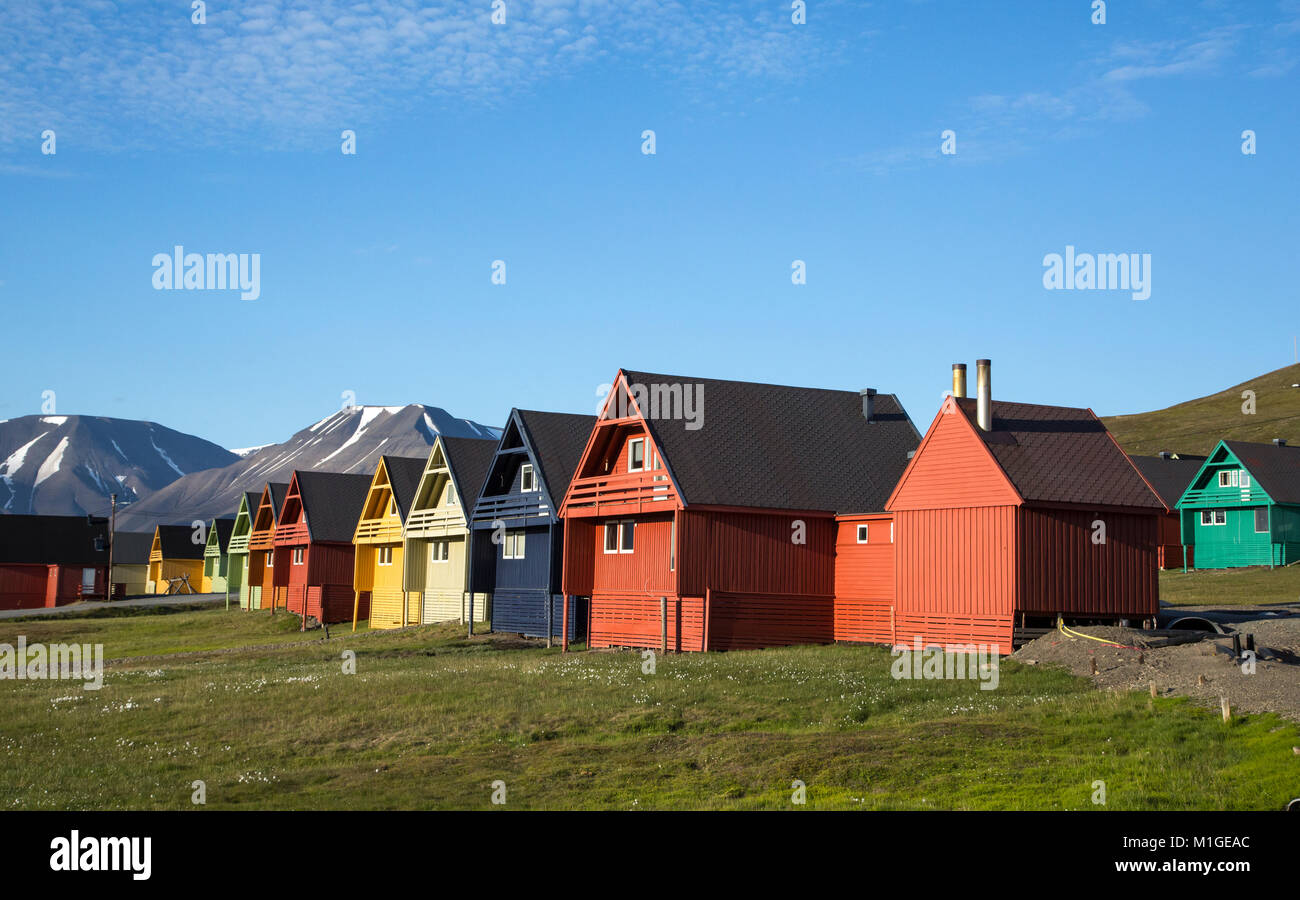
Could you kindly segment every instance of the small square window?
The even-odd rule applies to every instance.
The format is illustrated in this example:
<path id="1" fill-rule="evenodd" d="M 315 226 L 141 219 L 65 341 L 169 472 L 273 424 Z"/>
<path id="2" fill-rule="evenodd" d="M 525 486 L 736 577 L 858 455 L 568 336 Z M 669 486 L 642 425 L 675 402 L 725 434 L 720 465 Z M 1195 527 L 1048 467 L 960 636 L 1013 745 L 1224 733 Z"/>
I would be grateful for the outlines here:
<path id="1" fill-rule="evenodd" d="M 628 450 L 628 471 L 633 472 L 644 471 L 644 446 L 645 442 L 644 438 L 637 438 L 629 441 Z"/>
<path id="2" fill-rule="evenodd" d="M 865 524 L 861 524 L 857 526 L 857 543 L 861 544 L 865 544 L 869 542 L 869 527 Z"/>

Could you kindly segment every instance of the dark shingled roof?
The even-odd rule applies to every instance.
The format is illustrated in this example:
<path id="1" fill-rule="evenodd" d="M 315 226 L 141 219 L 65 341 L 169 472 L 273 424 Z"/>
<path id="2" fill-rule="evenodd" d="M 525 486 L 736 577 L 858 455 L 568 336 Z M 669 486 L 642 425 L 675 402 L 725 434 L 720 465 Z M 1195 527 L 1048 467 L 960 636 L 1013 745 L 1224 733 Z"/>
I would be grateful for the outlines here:
<path id="1" fill-rule="evenodd" d="M 234 524 L 234 518 L 218 518 L 213 520 L 210 526 L 216 529 L 219 550 L 223 554 L 227 552 Z"/>
<path id="2" fill-rule="evenodd" d="M 1160 498 L 1167 510 L 1172 511 L 1185 490 L 1201 467 L 1206 457 L 1179 454 L 1179 458 L 1162 458 L 1158 456 L 1130 456 L 1131 460 Z"/>
<path id="3" fill-rule="evenodd" d="M 278 524 L 278 518 L 289 488 L 289 483 L 270 482 L 268 485 L 271 495 L 274 519 Z M 256 513 L 256 506 L 252 511 L 254 517 Z M 260 503 L 260 493 L 257 502 Z"/>
<path id="4" fill-rule="evenodd" d="M 826 511 L 849 513 L 881 510 L 921 439 L 895 394 L 877 393 L 873 421 L 866 422 L 860 392 L 796 387 L 623 371 L 630 385 L 681 384 L 684 390 L 702 384 L 703 402 L 697 429 L 688 431 L 685 418 L 647 418 L 647 426 L 686 504 Z"/>
<path id="5" fill-rule="evenodd" d="M 150 532 L 116 532 L 113 539 L 113 558 L 114 564 L 131 565 L 144 565 L 148 563 L 154 535 Z"/>
<path id="6" fill-rule="evenodd" d="M 550 496 L 552 510 L 562 502 L 596 420 L 596 416 L 526 410 L 515 410 L 527 434 L 527 440 L 533 449 L 543 482 Z"/>
<path id="7" fill-rule="evenodd" d="M 451 437 L 443 435 L 439 437 L 443 444 L 444 453 L 456 487 L 457 498 L 467 517 L 476 503 L 483 486 L 498 443 L 497 439 L 486 439 Z"/>
<path id="8" fill-rule="evenodd" d="M 0 515 L 0 563 L 86 566 L 107 565 L 108 523 L 103 517 L 89 520 L 85 516 Z M 95 550 L 95 537 L 101 538 L 102 549 Z"/>
<path id="9" fill-rule="evenodd" d="M 1095 414 L 1087 409 L 992 401 L 992 430 L 986 433 L 977 427 L 977 399 L 963 398 L 956 401 L 1018 492 L 1026 502 L 1054 502 L 1087 505 L 1164 509 L 1159 497 L 1153 492 Z"/>
<path id="10" fill-rule="evenodd" d="M 296 470 L 295 473 L 310 536 L 313 541 L 351 543 L 372 479 L 370 475 L 310 472 Z"/>
<path id="11" fill-rule="evenodd" d="M 1225 440 L 1224 444 L 1229 450 L 1245 467 L 1275 503 L 1300 504 L 1300 447 Z"/>
<path id="12" fill-rule="evenodd" d="M 246 502 L 250 524 L 255 517 L 257 512 L 260 499 L 260 492 L 245 492 L 244 495 Z"/>
<path id="13" fill-rule="evenodd" d="M 382 457 L 388 476 L 392 493 L 397 505 L 400 518 L 404 522 L 414 499 L 418 485 L 426 465 L 426 458 L 411 458 L 386 455 Z"/>
<path id="14" fill-rule="evenodd" d="M 193 526 L 187 525 L 157 525 L 161 548 L 164 559 L 202 559 L 205 551 L 205 541 L 195 543 L 194 538 L 197 532 Z"/>

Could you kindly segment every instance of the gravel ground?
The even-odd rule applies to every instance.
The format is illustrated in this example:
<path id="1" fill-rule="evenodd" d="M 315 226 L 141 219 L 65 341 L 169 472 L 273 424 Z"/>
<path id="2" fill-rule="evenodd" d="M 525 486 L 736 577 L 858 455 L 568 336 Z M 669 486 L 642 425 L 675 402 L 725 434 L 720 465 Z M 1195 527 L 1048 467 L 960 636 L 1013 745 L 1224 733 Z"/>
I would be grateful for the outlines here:
<path id="1" fill-rule="evenodd" d="M 0 610 L 0 619 L 23 618 L 41 616 L 55 616 L 107 608 L 167 606 L 210 603 L 218 600 L 225 601 L 225 593 L 218 594 L 164 595 L 147 596 L 109 602 L 101 601 L 82 601 L 57 607 L 8 610 Z M 233 604 L 237 606 L 237 599 L 233 599 Z"/>
<path id="2" fill-rule="evenodd" d="M 1092 678 L 1101 689 L 1148 691 L 1153 681 L 1160 695 L 1187 695 L 1198 703 L 1217 710 L 1224 695 L 1234 709 L 1246 712 L 1274 712 L 1294 721 L 1300 721 L 1300 615 L 1290 608 L 1258 608 L 1251 610 L 1232 609 L 1231 622 L 1223 625 L 1224 630 L 1241 632 L 1243 648 L 1246 634 L 1254 634 L 1257 653 L 1254 673 L 1247 674 L 1231 654 L 1232 636 L 1172 630 L 1145 631 L 1118 627 L 1081 627 L 1073 630 L 1125 645 L 1118 647 L 1053 631 L 1021 647 L 1011 657 L 1030 665 L 1061 665 L 1075 674 Z M 1095 659 L 1098 674 L 1092 676 L 1092 663 Z M 1219 622 L 1213 608 L 1204 608 Z"/>

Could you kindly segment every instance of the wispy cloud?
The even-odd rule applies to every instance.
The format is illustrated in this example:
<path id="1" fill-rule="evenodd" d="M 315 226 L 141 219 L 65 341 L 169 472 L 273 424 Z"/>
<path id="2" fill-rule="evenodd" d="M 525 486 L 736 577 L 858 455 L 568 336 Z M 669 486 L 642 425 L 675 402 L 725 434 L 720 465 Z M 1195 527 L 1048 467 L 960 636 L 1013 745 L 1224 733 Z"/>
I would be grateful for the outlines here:
<path id="1" fill-rule="evenodd" d="M 707 82 L 711 88 L 753 79 L 796 79 L 814 65 L 820 49 L 815 34 L 793 28 L 780 3 L 759 12 L 745 2 L 654 2 L 650 0 L 506 0 L 507 24 L 493 25 L 490 2 L 418 2 L 414 0 L 258 0 L 245 4 L 207 3 L 207 24 L 191 24 L 190 3 L 41 2 L 10 0 L 0 25 L 0 146 L 29 140 L 45 127 L 97 147 L 221 144 L 255 139 L 258 146 L 295 147 L 318 143 L 323 133 L 391 119 L 426 101 L 482 104 L 613 57 L 640 62 L 670 80 Z"/>

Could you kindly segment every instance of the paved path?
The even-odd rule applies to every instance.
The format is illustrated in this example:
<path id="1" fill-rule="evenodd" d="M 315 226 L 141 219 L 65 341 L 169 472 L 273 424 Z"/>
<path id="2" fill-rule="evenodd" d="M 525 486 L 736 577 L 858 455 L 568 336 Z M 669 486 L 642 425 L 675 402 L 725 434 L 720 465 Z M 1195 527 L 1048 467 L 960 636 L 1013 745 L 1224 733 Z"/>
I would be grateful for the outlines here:
<path id="1" fill-rule="evenodd" d="M 77 612 L 90 611 L 112 607 L 150 607 L 209 603 L 218 600 L 225 602 L 225 593 L 217 594 L 169 595 L 147 596 L 111 602 L 97 601 L 83 601 L 57 607 L 10 610 L 0 610 L 0 619 L 40 616 L 54 616 Z M 232 597 L 232 603 L 237 606 L 238 600 Z"/>

